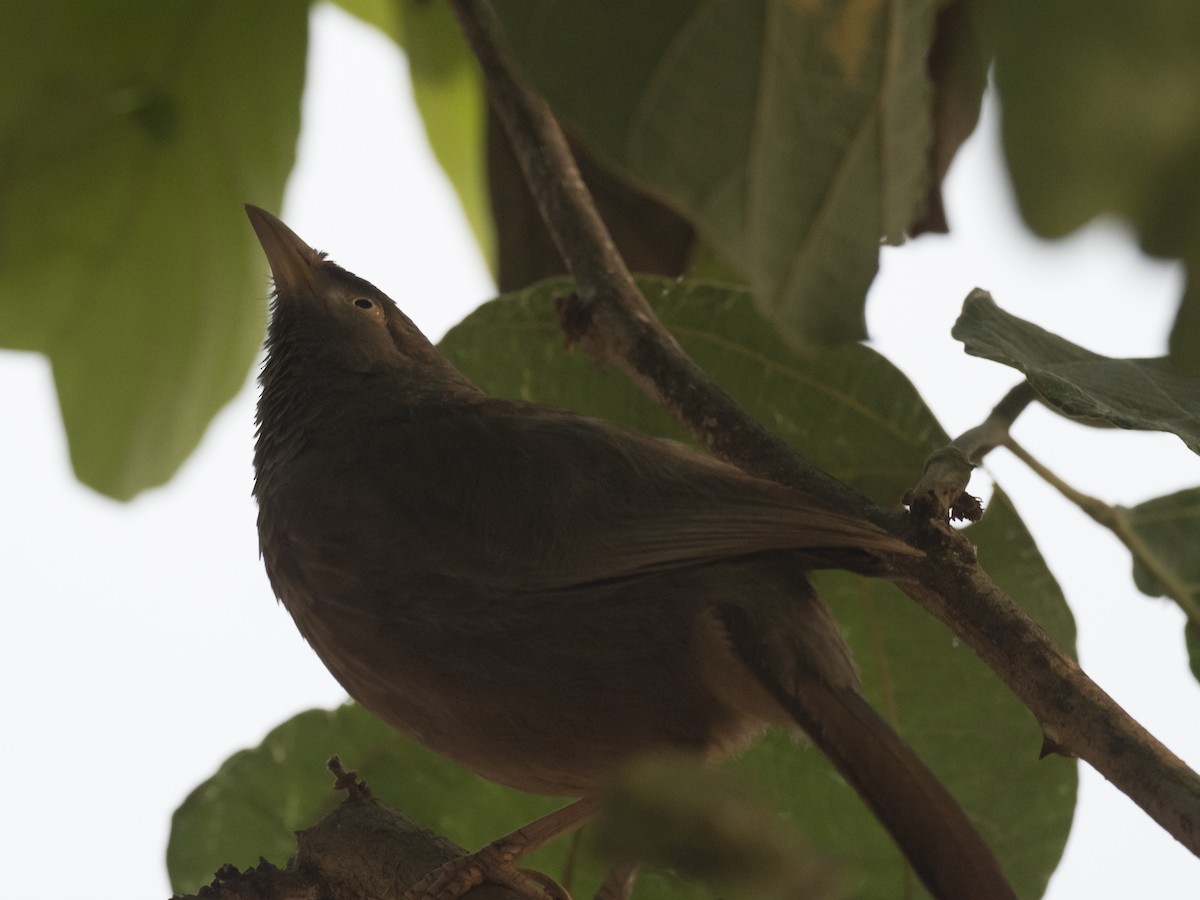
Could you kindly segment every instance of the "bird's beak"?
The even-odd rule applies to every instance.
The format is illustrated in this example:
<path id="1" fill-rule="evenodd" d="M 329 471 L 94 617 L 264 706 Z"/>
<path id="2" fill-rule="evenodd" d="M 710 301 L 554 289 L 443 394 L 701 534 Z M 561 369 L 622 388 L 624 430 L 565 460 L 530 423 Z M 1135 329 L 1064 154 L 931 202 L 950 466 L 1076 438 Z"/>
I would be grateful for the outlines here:
<path id="1" fill-rule="evenodd" d="M 297 290 L 315 291 L 316 283 L 315 268 L 322 258 L 322 254 L 310 247 L 279 219 L 256 206 L 246 204 L 245 209 L 268 260 L 278 295 Z"/>

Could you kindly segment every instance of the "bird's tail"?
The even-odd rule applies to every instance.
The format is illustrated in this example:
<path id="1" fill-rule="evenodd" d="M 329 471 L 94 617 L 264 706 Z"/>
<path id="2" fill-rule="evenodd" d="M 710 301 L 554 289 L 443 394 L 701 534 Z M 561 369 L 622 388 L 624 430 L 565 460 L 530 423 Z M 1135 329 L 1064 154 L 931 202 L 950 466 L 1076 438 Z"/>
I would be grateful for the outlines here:
<path id="1" fill-rule="evenodd" d="M 876 815 L 931 893 L 939 900 L 1016 900 L 1016 895 L 991 851 L 959 804 L 913 751 L 871 707 L 854 686 L 834 686 L 816 676 L 797 673 L 786 685 L 753 629 L 738 626 L 738 614 L 725 615 L 729 633 L 739 657 L 811 739 L 823 751 Z"/>
<path id="2" fill-rule="evenodd" d="M 1015 900 L 1015 895 L 993 854 L 963 810 L 932 772 L 855 690 L 815 684 L 788 700 L 786 708 L 869 806 L 894 839 L 921 880 L 938 900 Z"/>

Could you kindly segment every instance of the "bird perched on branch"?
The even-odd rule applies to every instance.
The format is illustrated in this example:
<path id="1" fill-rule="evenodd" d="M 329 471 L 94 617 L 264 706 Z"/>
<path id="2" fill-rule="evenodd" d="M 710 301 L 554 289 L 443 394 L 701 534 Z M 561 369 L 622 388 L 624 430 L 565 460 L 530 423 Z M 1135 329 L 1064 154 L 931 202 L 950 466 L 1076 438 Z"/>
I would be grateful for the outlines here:
<path id="1" fill-rule="evenodd" d="M 949 793 L 862 697 L 852 657 L 831 614 L 806 579 L 806 570 L 860 556 L 867 569 L 889 554 L 918 552 L 865 521 L 825 509 L 795 490 L 755 477 L 680 444 L 647 436 L 563 410 L 487 397 L 450 364 L 381 290 L 332 263 L 263 209 L 246 207 L 276 283 L 261 382 L 255 466 L 261 552 L 274 590 L 327 667 L 355 699 L 397 729 L 488 778 L 526 791 L 580 797 L 579 801 L 437 872 L 410 896 L 454 897 L 485 877 L 533 896 L 550 890 L 513 867 L 522 854 L 595 814 L 599 788 L 623 765 L 646 754 L 680 750 L 714 762 L 735 754 L 770 726 L 799 727 L 825 752 L 893 836 L 919 876 L 937 897 L 982 900 L 1014 897 L 990 851 Z"/>

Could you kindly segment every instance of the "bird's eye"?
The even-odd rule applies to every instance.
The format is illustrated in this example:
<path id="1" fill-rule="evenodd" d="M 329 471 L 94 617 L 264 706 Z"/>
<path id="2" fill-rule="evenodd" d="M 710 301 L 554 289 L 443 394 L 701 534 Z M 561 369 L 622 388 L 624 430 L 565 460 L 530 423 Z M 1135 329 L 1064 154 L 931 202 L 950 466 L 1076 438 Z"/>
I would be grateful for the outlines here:
<path id="1" fill-rule="evenodd" d="M 354 305 L 361 309 L 370 309 L 374 307 L 373 301 L 365 297 L 358 297 L 353 301 Z"/>

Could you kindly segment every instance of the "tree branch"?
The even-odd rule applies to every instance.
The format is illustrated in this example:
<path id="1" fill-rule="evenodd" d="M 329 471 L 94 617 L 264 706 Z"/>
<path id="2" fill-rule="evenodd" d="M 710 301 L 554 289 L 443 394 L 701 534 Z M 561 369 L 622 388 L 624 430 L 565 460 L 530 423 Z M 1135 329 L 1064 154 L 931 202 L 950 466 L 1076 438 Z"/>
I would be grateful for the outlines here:
<path id="1" fill-rule="evenodd" d="M 657 319 L 635 285 L 594 208 L 547 103 L 520 83 L 502 48 L 499 25 L 487 0 L 451 0 L 466 38 L 480 62 L 493 108 L 506 130 L 541 212 L 578 287 L 578 294 L 560 310 L 569 339 L 583 343 L 594 356 L 622 368 L 644 390 L 677 417 L 706 448 L 748 471 L 790 485 L 834 507 L 866 517 L 926 551 L 927 558 L 895 560 L 898 586 L 942 622 L 983 659 L 1038 718 L 1047 740 L 1043 749 L 1086 759 L 1188 848 L 1200 856 L 1200 778 L 1123 711 L 996 586 L 978 564 L 966 538 L 931 526 L 927 517 L 891 514 L 798 456 L 744 412 L 690 360 Z"/>
<path id="2" fill-rule="evenodd" d="M 571 154 L 566 139 L 545 101 L 520 83 L 504 53 L 499 24 L 489 3 L 473 0 L 451 0 L 460 25 L 481 66 L 494 112 L 502 123 L 537 204 L 567 268 L 579 286 L 576 295 L 565 302 L 559 312 L 569 341 L 583 344 L 596 360 L 610 362 L 627 373 L 645 392 L 679 417 L 702 444 L 718 455 L 736 460 L 746 471 L 811 489 L 815 495 L 836 497 L 840 505 L 866 513 L 868 502 L 820 469 L 807 465 L 797 467 L 795 452 L 750 417 L 687 356 L 660 322 L 638 289 L 595 206 Z"/>

